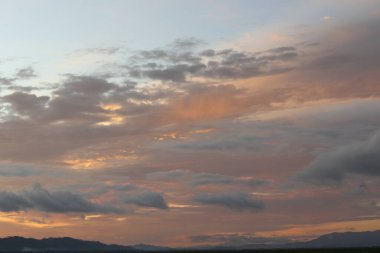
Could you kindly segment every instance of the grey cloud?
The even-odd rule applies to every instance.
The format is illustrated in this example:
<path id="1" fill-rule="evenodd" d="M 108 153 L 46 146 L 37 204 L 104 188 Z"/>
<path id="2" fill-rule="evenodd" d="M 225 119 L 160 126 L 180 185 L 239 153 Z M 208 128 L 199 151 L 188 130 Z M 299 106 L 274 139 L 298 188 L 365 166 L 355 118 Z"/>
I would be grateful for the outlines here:
<path id="1" fill-rule="evenodd" d="M 218 174 L 212 173 L 195 173 L 187 182 L 191 185 L 196 186 L 212 184 L 228 184 L 245 185 L 253 187 L 258 187 L 262 186 L 270 184 L 269 183 L 269 181 L 265 180 L 248 177 L 244 178 L 241 178 L 237 177 Z"/>
<path id="2" fill-rule="evenodd" d="M 60 191 L 50 192 L 37 183 L 29 190 L 25 190 L 17 194 L 16 193 L 4 191 L 0 192 L 0 210 L 6 212 L 36 210 L 49 213 L 122 213 L 121 209 L 110 206 L 97 204 L 91 202 L 85 199 L 81 196 L 67 191 Z"/>
<path id="3" fill-rule="evenodd" d="M 78 212 L 86 213 L 90 212 L 91 213 L 111 213 L 120 212 L 120 210 L 112 207 L 95 204 L 85 199 L 79 195 L 70 192 L 64 191 L 49 192 L 49 191 L 43 188 L 40 184 L 35 184 L 30 191 L 25 191 L 23 194 L 26 199 L 32 203 L 33 207 L 41 211 L 55 213 Z"/>
<path id="4" fill-rule="evenodd" d="M 4 157 L 8 160 L 15 160 L 20 161 L 40 159 L 45 160 L 59 156 L 68 151 L 81 147 L 101 142 L 110 137 L 123 136 L 132 136 L 139 132 L 147 131 L 151 127 L 144 123 L 144 128 L 138 127 L 139 119 L 145 117 L 151 112 L 153 107 L 144 103 L 138 104 L 134 101 L 152 101 L 172 96 L 170 92 L 152 89 L 148 91 L 136 90 L 134 85 L 126 84 L 116 85 L 98 77 L 78 76 L 70 76 L 53 91 L 51 96 L 39 96 L 32 93 L 20 92 L 14 92 L 0 98 L 2 109 L 1 136 L 8 136 L 2 139 L 2 149 L 0 149 L 0 157 Z M 128 128 L 122 125 L 106 126 L 95 125 L 99 122 L 107 121 L 116 113 L 121 117 L 125 115 L 139 116 L 139 118 L 135 117 L 133 121 L 128 122 Z M 105 110 L 101 104 L 116 103 L 123 107 L 118 112 Z M 23 146 L 18 145 L 22 139 Z"/>
<path id="5" fill-rule="evenodd" d="M 155 79 L 167 81 L 181 82 L 185 81 L 187 73 L 188 74 L 192 74 L 198 72 L 205 67 L 203 64 L 190 65 L 182 64 L 180 65 L 174 65 L 167 68 L 161 69 L 155 69 L 142 71 L 139 73 L 143 76 L 146 76 L 152 79 Z"/>
<path id="6" fill-rule="evenodd" d="M 106 100 L 107 92 L 111 92 L 119 88 L 115 84 L 110 83 L 103 79 L 95 77 L 81 76 L 77 77 L 71 77 L 67 80 L 64 83 L 61 87 L 53 92 L 53 97 L 48 104 L 48 109 L 43 113 L 45 120 L 52 121 L 61 120 L 79 122 L 92 122 L 94 123 L 107 120 L 107 117 L 103 114 L 104 110 L 100 106 L 101 103 Z"/>
<path id="7" fill-rule="evenodd" d="M 108 82 L 104 79 L 98 78 L 95 76 L 70 76 L 65 82 L 62 87 L 57 90 L 57 95 L 80 94 L 80 95 L 88 93 L 92 96 L 98 96 L 116 87 L 116 85 Z"/>
<path id="8" fill-rule="evenodd" d="M 13 84 L 13 82 L 17 80 L 17 78 L 10 78 L 4 77 L 0 77 L 0 84 L 4 85 L 8 85 L 6 86 Z"/>
<path id="9" fill-rule="evenodd" d="M 26 116 L 39 116 L 40 114 L 44 109 L 45 104 L 49 101 L 49 97 L 45 96 L 39 96 L 32 94 L 21 92 L 15 92 L 11 94 L 3 97 L 2 100 L 3 101 L 11 104 L 12 107 L 16 113 Z"/>
<path id="10" fill-rule="evenodd" d="M 204 173 L 195 173 L 189 170 L 171 170 L 169 171 L 162 171 L 154 172 L 147 174 L 146 178 L 150 180 L 160 180 L 165 181 L 178 180 L 182 180 L 191 186 L 212 185 L 212 184 L 216 185 L 221 184 L 228 184 L 245 185 L 253 187 L 257 187 L 269 184 L 269 182 L 265 180 L 252 178 L 250 177 L 242 178 L 220 174 L 210 173 L 202 172 Z"/>
<path id="11" fill-rule="evenodd" d="M 201 63 L 201 58 L 194 53 L 190 51 L 186 51 L 184 52 L 178 52 L 172 53 L 170 54 L 168 59 L 170 62 L 177 63 L 187 63 L 195 65 Z"/>
<path id="12" fill-rule="evenodd" d="M 221 140 L 200 140 L 190 141 L 186 143 L 177 145 L 178 148 L 188 149 L 203 150 L 213 150 L 220 151 L 231 150 L 238 151 L 238 150 L 251 152 L 252 151 L 256 151 L 263 150 L 266 144 L 265 142 L 267 139 L 259 136 L 253 135 L 238 135 L 234 134 L 233 136 L 226 136 Z"/>
<path id="13" fill-rule="evenodd" d="M 216 55 L 223 55 L 221 56 L 227 55 L 234 51 L 232 48 L 228 48 L 230 49 L 225 49 L 218 51 L 217 51 Z"/>
<path id="14" fill-rule="evenodd" d="M 29 86 L 13 85 L 6 88 L 8 89 L 6 90 L 20 92 L 29 93 L 33 91 L 44 90 L 49 90 L 49 89 L 45 87 Z"/>
<path id="15" fill-rule="evenodd" d="M 134 56 L 135 57 L 140 57 L 143 59 L 150 59 L 148 60 L 155 59 L 161 59 L 165 58 L 169 56 L 169 54 L 166 50 L 160 49 L 154 49 L 152 50 L 144 50 L 139 52 L 138 55 Z"/>
<path id="16" fill-rule="evenodd" d="M 126 192 L 131 192 L 139 189 L 140 188 L 136 185 L 131 183 L 107 184 L 100 184 L 89 183 L 85 184 L 76 184 L 68 185 L 66 189 L 70 189 L 74 191 L 83 192 L 82 196 L 86 198 L 90 198 L 97 197 L 104 194 L 123 194 Z"/>
<path id="17" fill-rule="evenodd" d="M 309 64 L 307 67 L 314 69 L 328 69 L 336 67 L 341 67 L 347 64 L 349 64 L 359 59 L 355 59 L 352 55 L 348 54 L 329 54 L 331 55 L 322 56 L 315 59 L 311 62 Z"/>
<path id="18" fill-rule="evenodd" d="M 249 53 L 230 50 L 226 51 L 222 51 L 216 54 L 222 55 L 222 59 L 216 62 L 212 61 L 207 67 L 201 75 L 205 77 L 222 78 L 246 78 L 264 75 L 270 75 L 289 71 L 293 69 L 293 65 L 291 64 L 298 56 L 296 47 L 284 47 L 282 48 L 277 48 L 261 52 Z M 203 54 L 210 55 L 212 51 L 204 51 Z"/>
<path id="19" fill-rule="evenodd" d="M 129 75 L 134 78 L 140 78 L 144 77 L 166 81 L 183 82 L 187 80 L 187 74 L 189 77 L 220 78 L 230 78 L 234 79 L 247 78 L 264 75 L 270 75 L 289 71 L 294 68 L 293 64 L 298 55 L 296 47 L 284 47 L 276 48 L 260 52 L 253 52 L 236 51 L 231 49 L 216 51 L 212 49 L 204 50 L 199 52 L 193 51 L 178 51 L 175 46 L 174 49 L 158 49 L 142 51 L 131 57 L 131 65 L 126 67 L 129 71 Z M 213 60 L 209 60 L 210 56 Z M 144 61 L 149 61 L 148 64 Z M 140 65 L 135 63 L 142 63 Z"/>
<path id="20" fill-rule="evenodd" d="M 124 184 L 120 185 L 116 185 L 107 187 L 112 190 L 121 191 L 130 191 L 138 189 L 138 186 L 137 186 L 133 184 Z"/>
<path id="21" fill-rule="evenodd" d="M 204 43 L 203 41 L 193 37 L 189 37 L 191 38 L 186 38 L 178 39 L 176 40 L 172 43 L 175 48 L 180 49 L 190 49 L 200 45 Z"/>
<path id="22" fill-rule="evenodd" d="M 223 206 L 234 210 L 241 211 L 247 210 L 250 211 L 258 211 L 264 209 L 265 206 L 263 202 L 259 200 L 253 199 L 251 195 L 247 193 L 239 192 L 233 192 L 229 193 L 215 193 L 211 194 L 207 193 L 199 193 L 193 197 L 193 201 L 203 204 L 208 205 L 212 205 Z"/>
<path id="23" fill-rule="evenodd" d="M 366 140 L 329 150 L 319 155 L 302 171 L 295 176 L 295 181 L 304 181 L 319 184 L 332 184 L 342 182 L 348 175 L 380 176 L 380 171 L 379 167 L 380 161 L 380 132 L 376 132 L 373 136 Z"/>
<path id="24" fill-rule="evenodd" d="M 41 169 L 29 164 L 24 164 L 4 163 L 0 163 L 0 176 L 5 177 L 20 177 L 37 176 L 41 174 Z"/>
<path id="25" fill-rule="evenodd" d="M 15 73 L 16 78 L 21 79 L 29 79 L 37 77 L 37 74 L 36 74 L 34 69 L 31 67 L 26 67 L 28 68 L 23 68 L 18 70 L 16 74 Z"/>
<path id="26" fill-rule="evenodd" d="M 241 180 L 245 183 L 252 187 L 258 187 L 270 185 L 271 182 L 267 180 L 261 179 L 252 178 L 248 178 L 248 179 Z"/>
<path id="27" fill-rule="evenodd" d="M 202 56 L 211 57 L 216 55 L 216 51 L 212 49 L 209 49 L 205 50 L 201 52 L 200 51 L 200 56 Z"/>
<path id="28" fill-rule="evenodd" d="M 1 191 L 0 194 L 0 211 L 5 212 L 11 212 L 26 211 L 32 208 L 33 207 L 31 203 L 26 199 L 22 196 L 20 196 L 14 193 L 5 191 Z"/>
<path id="29" fill-rule="evenodd" d="M 150 50 L 146 50 L 138 51 L 134 56 L 133 54 L 130 58 L 131 63 L 143 63 L 142 65 L 138 65 L 135 67 L 149 67 L 146 63 L 147 60 L 150 64 L 155 63 L 151 67 L 164 66 L 163 64 L 172 64 L 185 63 L 198 64 L 201 62 L 201 58 L 193 51 L 179 51 L 171 49 L 167 50 L 168 49 L 154 49 Z"/>
<path id="30" fill-rule="evenodd" d="M 190 173 L 190 171 L 184 170 L 172 170 L 170 171 L 161 171 L 149 173 L 146 177 L 147 179 L 154 180 L 171 180 L 178 179 L 185 176 L 186 174 Z"/>
<path id="31" fill-rule="evenodd" d="M 111 55 L 116 53 L 119 52 L 121 48 L 117 47 L 98 47 L 94 48 L 90 48 L 79 50 L 76 52 L 83 53 L 94 53 L 98 54 Z"/>
<path id="32" fill-rule="evenodd" d="M 149 191 L 142 191 L 144 192 L 139 192 L 132 194 L 127 195 L 124 199 L 124 202 L 128 204 L 134 204 L 138 206 L 145 207 L 151 207 L 159 209 L 167 209 L 169 208 L 167 203 L 165 199 L 161 193 Z"/>
<path id="33" fill-rule="evenodd" d="M 193 175 L 189 183 L 194 186 L 212 184 L 229 184 L 235 181 L 236 180 L 235 177 L 222 175 L 209 173 L 199 173 L 194 175 Z"/>
<path id="34" fill-rule="evenodd" d="M 292 53 L 296 52 L 296 48 L 294 47 L 280 47 L 276 48 L 270 49 L 266 51 L 263 52 L 274 53 L 281 53 L 279 54 L 286 53 Z"/>

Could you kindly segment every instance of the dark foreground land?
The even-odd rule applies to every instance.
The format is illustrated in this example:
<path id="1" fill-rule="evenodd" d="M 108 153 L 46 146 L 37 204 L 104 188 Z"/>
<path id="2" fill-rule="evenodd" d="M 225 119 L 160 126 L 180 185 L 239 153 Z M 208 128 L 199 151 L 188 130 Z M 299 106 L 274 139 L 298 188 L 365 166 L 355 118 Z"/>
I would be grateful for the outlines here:
<path id="1" fill-rule="evenodd" d="M 338 249 L 334 248 L 336 249 L 273 249 L 245 250 L 241 250 L 237 252 L 246 253 L 380 253 L 380 248 L 342 248 Z"/>
<path id="2" fill-rule="evenodd" d="M 133 252 L 156 253 L 204 253 L 208 252 L 213 253 L 380 253 L 380 246 L 375 248 L 346 248 L 324 249 L 262 249 L 240 250 L 181 250 L 159 251 L 135 251 Z M 33 252 L 38 253 L 36 252 L 53 253 L 131 253 L 131 251 L 28 251 L 29 252 Z M 2 251 L 0 249 L 0 252 L 14 253 L 25 252 L 27 251 Z"/>

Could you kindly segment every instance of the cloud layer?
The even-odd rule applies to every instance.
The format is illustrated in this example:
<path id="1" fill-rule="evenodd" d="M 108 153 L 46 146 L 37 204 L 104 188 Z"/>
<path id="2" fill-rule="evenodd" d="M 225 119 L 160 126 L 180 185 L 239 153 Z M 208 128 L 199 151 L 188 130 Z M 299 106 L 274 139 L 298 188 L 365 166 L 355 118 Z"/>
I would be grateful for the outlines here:
<path id="1" fill-rule="evenodd" d="M 287 239 L 306 239 L 325 232 L 351 230 L 370 230 L 378 225 L 379 215 L 380 114 L 379 63 L 380 50 L 379 15 L 366 13 L 361 19 L 332 17 L 325 20 L 326 13 L 307 15 L 318 23 L 290 25 L 282 31 L 273 29 L 264 34 L 246 31 L 241 38 L 225 39 L 217 43 L 192 37 L 178 39 L 167 45 L 156 45 L 127 48 L 123 45 L 92 44 L 65 54 L 62 59 L 41 63 L 15 60 L 12 70 L 1 69 L 0 84 L 0 212 L 1 237 L 9 234 L 26 235 L 30 230 L 33 236 L 71 236 L 92 239 L 103 239 L 111 243 L 194 244 L 216 244 L 233 245 L 283 242 Z M 55 68 L 59 68 L 59 77 L 49 76 Z M 0 59 L 0 68 L 7 66 L 7 61 Z"/>

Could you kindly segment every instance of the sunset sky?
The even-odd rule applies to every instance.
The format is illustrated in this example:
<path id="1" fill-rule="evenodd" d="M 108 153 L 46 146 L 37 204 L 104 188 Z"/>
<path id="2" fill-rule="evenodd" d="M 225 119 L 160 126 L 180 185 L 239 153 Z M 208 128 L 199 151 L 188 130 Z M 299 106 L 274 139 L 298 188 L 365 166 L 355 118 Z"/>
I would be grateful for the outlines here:
<path id="1" fill-rule="evenodd" d="M 139 243 L 172 246 L 223 244 L 271 243 L 310 239 L 322 234 L 338 231 L 364 231 L 380 229 L 380 0 L 297 0 L 56 0 L 0 0 L 0 237 L 19 236 L 38 238 L 65 236 L 127 245 Z"/>

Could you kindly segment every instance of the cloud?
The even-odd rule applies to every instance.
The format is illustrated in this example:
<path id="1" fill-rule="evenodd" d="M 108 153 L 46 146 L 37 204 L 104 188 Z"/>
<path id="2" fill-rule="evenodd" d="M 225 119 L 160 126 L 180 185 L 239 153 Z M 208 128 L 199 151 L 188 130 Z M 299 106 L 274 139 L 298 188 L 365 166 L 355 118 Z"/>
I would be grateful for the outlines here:
<path id="1" fill-rule="evenodd" d="M 317 156 L 306 168 L 295 176 L 295 180 L 300 181 L 310 182 L 318 184 L 329 184 L 338 183 L 344 180 L 348 175 L 361 175 L 375 177 L 380 177 L 380 171 L 379 167 L 380 161 L 380 132 L 378 131 L 372 135 L 369 139 L 326 151 Z"/>
<path id="2" fill-rule="evenodd" d="M 207 49 L 199 53 L 200 56 L 211 57 L 215 56 L 216 55 L 216 51 L 212 49 Z"/>
<path id="3" fill-rule="evenodd" d="M 20 115 L 32 117 L 36 117 L 40 115 L 40 113 L 44 111 L 44 107 L 47 102 L 48 102 L 49 98 L 48 96 L 38 96 L 34 94 L 32 94 L 21 92 L 15 92 L 11 94 L 3 97 L 2 100 L 3 101 L 10 104 L 15 113 L 19 114 Z"/>
<path id="4" fill-rule="evenodd" d="M 201 47 L 194 41 L 176 41 L 176 46 L 132 52 L 130 60 L 116 48 L 95 48 L 77 52 L 72 57 L 90 68 L 114 61 L 106 68 L 87 76 L 69 74 L 52 86 L 36 83 L 42 90 L 27 88 L 20 90 L 22 79 L 14 80 L 12 88 L 2 87 L 0 118 L 0 160 L 18 163 L 25 162 L 44 166 L 41 170 L 23 167 L 0 167 L 0 178 L 4 184 L 23 185 L 38 175 L 42 182 L 70 182 L 69 191 L 57 191 L 36 186 L 21 192 L 0 191 L 0 209 L 9 212 L 34 211 L 24 215 L 29 216 L 36 212 L 59 213 L 95 213 L 97 224 L 107 224 L 122 229 L 116 222 L 109 222 L 116 215 L 102 215 L 110 213 L 126 212 L 127 208 L 149 210 L 166 210 L 173 206 L 169 226 L 177 226 L 180 219 L 191 223 L 190 210 L 199 213 L 199 229 L 205 230 L 223 220 L 219 227 L 224 231 L 251 231 L 253 225 L 246 221 L 253 215 L 248 211 L 265 210 L 257 221 L 257 228 L 267 231 L 275 227 L 308 222 L 312 215 L 307 208 L 311 205 L 317 210 L 334 206 L 333 212 L 321 213 L 314 222 L 326 221 L 339 212 L 337 205 L 349 208 L 349 204 L 372 205 L 345 212 L 343 218 L 373 213 L 377 203 L 375 197 L 360 195 L 360 203 L 354 203 L 359 197 L 345 198 L 319 191 L 310 197 L 307 189 L 301 188 L 287 194 L 279 186 L 311 159 L 311 155 L 323 148 L 333 156 L 335 151 L 329 152 L 331 146 L 341 146 L 350 140 L 360 140 L 368 129 L 378 128 L 380 112 L 378 77 L 378 40 L 374 39 L 379 26 L 375 26 L 362 34 L 363 29 L 348 29 L 344 32 L 351 40 L 340 34 L 341 29 L 331 29 L 332 34 L 326 39 L 315 33 L 312 39 L 305 37 L 305 44 L 285 41 L 284 46 L 261 51 L 246 51 L 236 48 Z M 298 180 L 304 182 L 339 182 L 352 175 L 370 175 L 365 180 L 369 192 L 376 192 L 375 179 L 376 170 L 350 168 L 360 162 L 351 162 L 353 154 L 350 150 L 349 155 L 335 155 L 333 159 L 321 154 Z M 265 239 L 246 234 L 223 235 L 200 239 L 221 243 L 264 243 Z M 275 112 L 287 119 L 291 116 L 297 120 L 281 121 L 281 117 L 263 120 L 258 116 Z M 145 233 L 139 216 L 127 221 Z M 73 168 L 65 170 L 64 179 L 54 174 L 59 166 Z M 224 219 L 228 209 L 247 212 L 235 212 L 232 219 Z M 370 96 L 374 98 L 369 102 L 346 104 Z M 327 26 L 322 29 L 329 29 L 339 23 L 338 19 Z M 214 129 L 210 131 L 195 133 L 199 129 Z M 271 179 L 272 184 L 268 187 L 269 182 L 260 178 Z M 152 220 L 162 218 L 152 214 Z M 116 201 L 108 205 L 104 200 Z M 254 192 L 252 187 L 263 187 Z M 341 163 L 345 169 L 336 169 Z M 376 163 L 376 158 L 368 158 Z M 75 220 L 74 224 L 84 224 Z"/>
<path id="5" fill-rule="evenodd" d="M 265 138 L 253 135 L 243 135 L 239 134 L 235 134 L 231 136 L 226 136 L 222 139 L 208 140 L 200 140 L 190 141 L 186 143 L 177 145 L 178 148 L 197 150 L 208 150 L 225 151 L 232 150 L 236 151 L 238 150 L 251 152 L 249 151 L 255 151 L 262 150 L 265 144 Z"/>
<path id="6" fill-rule="evenodd" d="M 146 175 L 146 178 L 150 180 L 170 181 L 174 180 L 178 181 L 180 180 L 191 186 L 213 185 L 217 185 L 234 184 L 238 186 L 243 185 L 254 187 L 262 186 L 270 183 L 266 180 L 258 179 L 250 177 L 243 177 L 243 178 L 225 175 L 213 173 L 202 172 L 198 173 L 187 170 L 171 170 L 169 171 L 163 171 L 153 172 Z"/>
<path id="7" fill-rule="evenodd" d="M 362 91 L 346 89 L 345 80 L 340 81 L 338 85 L 328 83 L 324 85 L 323 79 L 338 69 L 350 68 L 362 58 L 366 62 L 373 59 L 369 57 L 360 58 L 362 50 L 350 52 L 348 45 L 357 44 L 356 40 L 343 43 L 345 50 L 327 51 L 320 55 L 312 52 L 305 53 L 301 45 L 280 47 L 258 52 L 250 52 L 234 49 L 212 49 L 197 51 L 191 45 L 185 49 L 157 49 L 136 52 L 134 63 L 126 68 L 127 72 L 133 69 L 140 74 L 132 82 L 117 81 L 98 76 L 82 76 L 68 75 L 67 79 L 57 85 L 49 96 L 44 92 L 15 92 L 2 97 L 3 106 L 0 133 L 5 137 L 0 145 L 0 158 L 13 161 L 58 162 L 68 161 L 67 157 L 82 158 L 96 154 L 96 161 L 104 161 L 105 166 L 114 166 L 111 155 L 116 150 L 132 150 L 136 155 L 153 156 L 157 147 L 164 149 L 168 147 L 165 142 L 157 143 L 153 137 L 173 128 L 180 133 L 190 128 L 206 124 L 213 124 L 217 129 L 221 126 L 232 133 L 222 135 L 218 129 L 212 139 L 211 136 L 192 138 L 196 141 L 185 139 L 180 142 L 176 140 L 177 147 L 189 147 L 179 152 L 191 154 L 198 157 L 209 152 L 217 151 L 215 157 L 231 152 L 263 152 L 263 147 L 270 145 L 272 151 L 282 143 L 269 142 L 274 138 L 251 133 L 260 129 L 249 127 L 249 134 L 235 134 L 242 123 L 238 117 L 249 113 L 277 109 L 279 104 L 289 101 L 296 104 L 303 99 L 317 99 L 336 95 L 344 97 L 366 96 Z M 233 174 L 249 175 L 248 163 L 240 167 L 241 172 L 230 172 L 225 163 L 223 168 L 208 169 L 206 165 L 198 171 L 213 171 L 217 172 L 188 176 L 185 184 L 195 186 L 229 184 L 249 184 L 242 180 Z M 292 80 L 287 78 L 271 81 L 262 88 L 248 78 L 279 73 L 294 75 Z M 307 75 L 314 71 L 318 72 L 318 79 L 311 85 L 293 85 L 293 80 L 298 80 L 301 71 Z M 306 56 L 310 57 L 310 61 L 304 66 L 297 65 Z M 245 88 L 241 88 L 239 79 L 249 79 Z M 251 180 L 253 185 L 261 185 L 260 181 Z M 120 163 L 128 163 L 127 158 L 122 157 Z M 152 82 L 146 79 L 159 80 L 163 82 Z M 201 78 L 203 82 L 198 82 L 196 78 Z M 358 87 L 362 85 L 352 85 L 349 87 Z M 347 118 L 352 115 L 350 109 Z M 137 157 L 134 162 L 141 162 Z M 87 167 L 92 168 L 91 161 Z M 337 46 L 331 42 L 332 48 Z M 333 113 L 331 118 L 336 118 Z"/>
<path id="8" fill-rule="evenodd" d="M 165 68 L 169 68 L 175 64 L 200 64 L 202 59 L 196 52 L 192 51 L 187 51 L 179 50 L 171 48 L 172 49 L 162 49 L 142 50 L 131 56 L 130 55 L 129 64 L 123 67 L 130 69 L 138 69 L 143 68 L 148 69 Z"/>
<path id="9" fill-rule="evenodd" d="M 184 170 L 172 170 L 170 171 L 162 171 L 154 172 L 147 174 L 146 178 L 150 180 L 173 180 L 178 179 L 183 177 L 187 174 L 191 172 L 190 171 Z"/>
<path id="10" fill-rule="evenodd" d="M 161 193 L 149 191 L 144 191 L 132 194 L 131 194 L 124 197 L 124 202 L 128 204 L 134 204 L 138 206 L 145 207 L 151 207 L 159 209 L 167 209 L 169 208 L 167 203 L 164 197 Z"/>
<path id="11" fill-rule="evenodd" d="M 33 210 L 49 213 L 122 213 L 121 209 L 106 205 L 102 205 L 91 202 L 85 199 L 81 196 L 67 191 L 57 191 L 51 192 L 44 188 L 39 184 L 34 184 L 30 190 L 25 190 L 17 194 L 12 192 L 2 191 L 0 193 L 0 210 L 4 212 L 13 212 Z"/>
<path id="12" fill-rule="evenodd" d="M 215 193 L 211 194 L 207 193 L 201 193 L 197 194 L 193 197 L 193 201 L 203 204 L 208 205 L 212 205 L 223 206 L 229 208 L 233 210 L 242 211 L 246 210 L 251 211 L 258 211 L 264 209 L 265 206 L 263 202 L 259 200 L 253 199 L 251 195 L 246 193 L 238 192 L 233 192 L 229 193 Z"/>
<path id="13" fill-rule="evenodd" d="M 37 77 L 37 74 L 36 74 L 34 69 L 32 67 L 29 67 L 25 68 L 19 69 L 15 75 L 16 78 L 21 79 L 29 79 Z"/>
<path id="14" fill-rule="evenodd" d="M 320 45 L 317 50 L 311 50 L 310 55 L 303 57 L 300 63 L 299 72 L 292 77 L 293 82 L 299 87 L 305 97 L 309 100 L 315 100 L 323 98 L 342 98 L 365 97 L 379 96 L 379 90 L 376 81 L 378 78 L 378 73 L 377 69 L 380 52 L 379 41 L 380 43 L 380 33 L 377 28 L 380 24 L 380 20 L 377 16 L 376 18 L 369 18 L 364 21 L 339 24 L 330 27 L 325 33 L 321 34 L 319 39 Z M 304 87 L 305 83 L 313 84 L 310 87 Z"/>
<path id="15" fill-rule="evenodd" d="M 179 82 L 184 82 L 193 77 L 197 77 L 217 79 L 223 79 L 227 78 L 234 79 L 244 79 L 259 76 L 276 74 L 290 71 L 295 67 L 294 63 L 298 55 L 296 47 L 281 47 L 259 52 L 249 52 L 230 50 L 223 50 L 217 51 L 210 49 L 204 50 L 200 52 L 188 51 L 184 52 L 180 51 L 160 49 L 142 51 L 131 57 L 130 65 L 126 66 L 129 71 L 130 78 L 142 78 L 146 77 L 155 80 Z"/>
<path id="16" fill-rule="evenodd" d="M 244 94 L 244 90 L 236 88 L 232 85 L 206 86 L 201 86 L 193 85 L 188 88 L 187 93 L 174 98 L 164 116 L 168 117 L 168 120 L 172 120 L 184 122 L 213 120 L 230 116 L 241 113 L 249 108 L 249 97 Z"/>
<path id="17" fill-rule="evenodd" d="M 16 78 L 10 78 L 4 77 L 0 77 L 0 84 L 10 86 L 8 85 L 14 84 L 12 83 L 18 79 Z"/>
<path id="18" fill-rule="evenodd" d="M 248 109 L 250 100 L 244 93 L 244 89 L 239 89 L 231 85 L 208 85 L 188 84 L 182 87 L 139 87 L 130 83 L 118 84 L 99 77 L 91 76 L 68 76 L 49 96 L 19 91 L 8 94 L 0 98 L 3 110 L 1 116 L 1 133 L 9 137 L 0 144 L 0 157 L 17 161 L 44 160 L 56 159 L 83 147 L 108 143 L 107 138 L 129 139 L 128 143 L 132 143 L 132 139 L 142 138 L 142 134 L 149 136 L 153 134 L 161 134 L 164 129 L 163 126 L 170 126 L 183 125 L 178 129 L 186 128 L 186 123 L 208 121 L 232 116 Z M 17 145 L 23 139 L 23 146 Z"/>
<path id="19" fill-rule="evenodd" d="M 8 93 L 2 97 L 1 133 L 9 137 L 0 146 L 0 158 L 21 161 L 49 160 L 65 157 L 81 148 L 106 145 L 108 138 L 128 139 L 130 143 L 136 143 L 132 149 L 143 139 L 151 135 L 159 135 L 166 127 L 183 131 L 195 125 L 213 122 L 217 125 L 219 120 L 230 120 L 251 113 L 264 112 L 311 100 L 376 96 L 379 90 L 372 80 L 377 80 L 377 74 L 371 73 L 364 79 L 362 63 L 366 66 L 365 71 L 374 69 L 377 62 L 378 47 L 370 38 L 377 40 L 377 33 L 372 32 L 376 27 L 376 21 L 358 26 L 367 28 L 354 32 L 351 39 L 342 40 L 342 46 L 333 38 L 326 39 L 329 49 L 319 47 L 314 51 L 299 44 L 274 48 L 257 52 L 244 51 L 231 48 L 221 50 L 212 48 L 198 51 L 191 41 L 180 49 L 174 47 L 132 52 L 132 56 L 124 66 L 116 66 L 118 75 L 116 79 L 100 75 L 88 76 L 67 75 L 65 80 L 51 89 L 36 93 L 33 89 Z M 239 138 L 209 140 L 208 142 L 181 143 L 178 147 L 220 151 L 235 150 L 242 146 L 249 153 L 261 147 L 262 141 L 247 135 Z M 262 86 L 251 78 L 270 76 L 269 82 Z M 359 39 L 360 35 L 364 38 L 370 50 L 360 46 Z M 117 110 L 108 110 L 110 104 L 116 106 Z M 280 73 L 284 74 L 279 80 L 274 76 Z M 355 85 L 353 80 L 360 80 L 360 85 Z M 356 78 L 345 78 L 353 73 Z M 23 148 L 17 145 L 23 140 Z"/>
<path id="20" fill-rule="evenodd" d="M 176 39 L 172 44 L 175 48 L 180 49 L 191 49 L 200 45 L 204 43 L 203 41 L 193 37 L 188 38 Z"/>
<path id="21" fill-rule="evenodd" d="M 20 161 L 41 159 L 46 160 L 60 156 L 71 150 L 91 144 L 111 136 L 126 134 L 133 129 L 123 129 L 117 126 L 103 127 L 97 124 L 102 122 L 119 123 L 124 116 L 115 111 L 104 109 L 104 105 L 118 103 L 119 97 L 136 97 L 141 96 L 133 92 L 129 93 L 130 89 L 127 85 L 122 87 L 108 82 L 104 79 L 93 77 L 80 77 L 74 76 L 67 79 L 55 90 L 51 96 L 40 96 L 32 93 L 16 92 L 1 97 L 2 107 L 7 109 L 2 114 L 1 133 L 8 136 L 1 145 L 0 157 Z M 133 110 L 140 107 L 130 105 L 125 113 L 134 113 Z M 22 140 L 22 148 L 18 143 Z"/>
<path id="22" fill-rule="evenodd" d="M 25 198 L 12 192 L 2 191 L 0 193 L 0 211 L 5 212 L 13 212 L 26 211 L 32 208 L 32 203 L 31 203 Z"/>
<path id="23" fill-rule="evenodd" d="M 241 180 L 242 182 L 247 184 L 252 187 L 258 187 L 270 185 L 271 182 L 267 180 L 262 179 L 250 178 L 246 178 Z"/>
<path id="24" fill-rule="evenodd" d="M 9 89 L 13 87 L 11 85 L 17 81 L 20 80 L 25 80 L 34 78 L 38 76 L 35 71 L 32 67 L 28 67 L 24 68 L 18 69 L 14 76 L 15 77 L 0 77 L 0 84 L 2 85 L 11 86 L 6 88 L 8 88 Z"/>
<path id="25" fill-rule="evenodd" d="M 291 122 L 295 124 L 311 127 L 315 126 L 324 127 L 345 126 L 345 125 L 356 126 L 363 125 L 370 126 L 375 126 L 380 124 L 380 99 L 372 98 L 365 98 L 363 99 L 349 99 L 341 101 L 323 101 L 315 103 L 306 104 L 303 106 L 296 108 L 284 109 L 277 111 L 273 111 L 261 114 L 255 114 L 262 120 L 275 120 Z"/>
<path id="26" fill-rule="evenodd" d="M 222 51 L 222 60 L 210 61 L 206 69 L 202 72 L 201 76 L 215 78 L 248 78 L 265 75 L 271 75 L 291 71 L 294 67 L 292 63 L 298 56 L 296 47 L 281 47 L 260 52 L 248 53 L 250 52 L 228 51 L 230 52 Z M 206 55 L 210 55 L 211 51 L 207 51 Z M 203 55 L 206 53 L 203 50 Z M 217 56 L 218 52 L 216 52 Z"/>
<path id="27" fill-rule="evenodd" d="M 182 82 L 186 80 L 186 75 L 189 74 L 193 74 L 199 71 L 205 67 L 203 64 L 196 64 L 192 65 L 184 64 L 179 64 L 177 65 L 173 65 L 163 69 L 152 69 L 140 71 L 138 75 L 141 76 L 145 77 L 149 77 L 150 79 L 168 81 L 178 82 Z"/>
<path id="28" fill-rule="evenodd" d="M 221 175 L 217 174 L 207 173 L 198 173 L 194 175 L 193 175 L 190 181 L 190 184 L 194 186 L 212 184 L 229 184 L 235 181 L 236 180 L 234 177 L 230 176 Z"/>
<path id="29" fill-rule="evenodd" d="M 41 175 L 42 171 L 42 169 L 33 165 L 27 164 L 19 164 L 2 162 L 1 164 L 0 162 L 0 176 L 5 177 L 22 177 L 37 176 Z"/>
<path id="30" fill-rule="evenodd" d="M 77 50 L 76 53 L 81 54 L 96 54 L 111 55 L 115 54 L 121 50 L 121 48 L 117 47 L 97 47 L 93 48 L 88 48 L 80 50 Z"/>
<path id="31" fill-rule="evenodd" d="M 245 185 L 245 184 L 253 187 L 262 186 L 268 184 L 269 182 L 265 180 L 262 180 L 249 177 L 247 178 L 242 178 L 224 175 L 211 173 L 196 173 L 189 179 L 188 183 L 191 185 L 196 186 L 214 184 L 236 184 Z"/>

